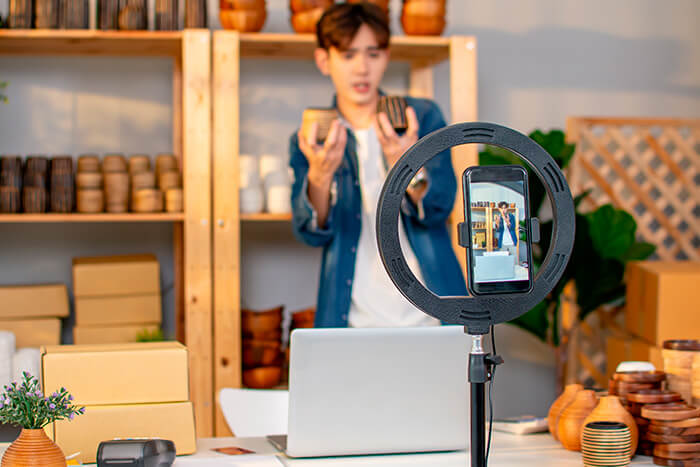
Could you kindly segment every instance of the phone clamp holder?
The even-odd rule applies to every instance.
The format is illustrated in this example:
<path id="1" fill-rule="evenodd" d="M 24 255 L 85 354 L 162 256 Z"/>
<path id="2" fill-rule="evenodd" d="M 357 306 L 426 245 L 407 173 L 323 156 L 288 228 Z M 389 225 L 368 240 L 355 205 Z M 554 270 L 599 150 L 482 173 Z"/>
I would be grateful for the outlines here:
<path id="1" fill-rule="evenodd" d="M 472 122 L 451 125 L 435 131 L 420 139 L 393 165 L 385 181 L 379 200 L 377 216 L 377 239 L 381 259 L 393 283 L 410 302 L 427 314 L 449 324 L 463 325 L 467 333 L 473 336 L 473 344 L 470 356 L 469 380 L 471 387 L 471 466 L 476 467 L 484 466 L 485 413 L 484 388 L 492 373 L 493 366 L 502 363 L 500 357 L 486 355 L 481 344 L 483 335 L 488 333 L 490 326 L 517 318 L 541 302 L 556 285 L 563 274 L 572 252 L 575 232 L 575 211 L 570 189 L 562 172 L 550 155 L 534 141 L 525 135 L 509 128 L 490 123 Z M 551 243 L 546 256 L 534 279 L 531 290 L 526 293 L 493 294 L 456 297 L 439 297 L 424 287 L 409 268 L 402 251 L 399 236 L 399 216 L 408 185 L 417 172 L 429 161 L 444 151 L 456 146 L 471 143 L 483 143 L 507 149 L 525 161 L 542 182 L 552 207 L 553 222 Z M 534 239 L 539 230 L 530 219 L 530 233 Z M 463 237 L 464 226 L 459 229 L 458 236 Z"/>

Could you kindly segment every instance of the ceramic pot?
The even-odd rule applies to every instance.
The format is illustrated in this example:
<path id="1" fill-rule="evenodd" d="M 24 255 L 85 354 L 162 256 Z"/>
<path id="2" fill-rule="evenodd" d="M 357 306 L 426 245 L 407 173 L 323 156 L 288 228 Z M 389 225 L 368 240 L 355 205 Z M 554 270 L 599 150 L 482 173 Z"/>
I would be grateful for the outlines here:
<path id="1" fill-rule="evenodd" d="M 8 448 L 5 452 L 2 458 L 2 467 L 65 467 L 66 463 L 65 456 L 61 449 L 48 437 L 43 429 L 22 429 L 19 436 Z"/>
<path id="2" fill-rule="evenodd" d="M 573 401 L 561 414 L 557 427 L 559 440 L 566 449 L 575 451 L 579 451 L 581 446 L 580 441 L 584 421 L 597 405 L 597 398 L 595 394 L 592 390 L 583 390 L 577 392 Z"/>
<path id="3" fill-rule="evenodd" d="M 597 422 L 601 421 L 608 422 L 619 422 L 625 424 L 629 429 L 631 438 L 632 446 L 631 452 L 636 452 L 638 441 L 638 427 L 633 417 L 622 405 L 617 396 L 605 396 L 600 398 L 598 404 L 592 412 L 586 418 L 583 423 L 584 426 L 591 422 Z"/>
<path id="4" fill-rule="evenodd" d="M 574 400 L 576 393 L 583 390 L 583 386 L 579 384 L 570 384 L 565 387 L 564 391 L 554 402 L 551 406 L 548 413 L 548 424 L 549 430 L 553 437 L 558 441 L 557 429 L 559 418 L 564 409 Z"/>

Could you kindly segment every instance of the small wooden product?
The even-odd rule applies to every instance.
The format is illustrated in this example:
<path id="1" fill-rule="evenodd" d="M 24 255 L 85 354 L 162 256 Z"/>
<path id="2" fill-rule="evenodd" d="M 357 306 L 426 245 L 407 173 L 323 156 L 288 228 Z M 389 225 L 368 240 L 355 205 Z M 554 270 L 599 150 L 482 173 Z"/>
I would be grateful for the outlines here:
<path id="1" fill-rule="evenodd" d="M 445 16 L 445 0 L 404 0 L 401 18 L 401 22 L 404 32 L 408 35 L 441 35 L 446 25 Z"/>
<path id="2" fill-rule="evenodd" d="M 104 211 L 104 194 L 102 190 L 98 189 L 79 189 L 77 192 L 77 211 L 81 213 L 96 213 Z"/>
<path id="3" fill-rule="evenodd" d="M 158 177 L 161 173 L 169 171 L 174 171 L 178 170 L 178 166 L 176 158 L 171 154 L 158 154 L 156 158 L 156 177 Z"/>
<path id="4" fill-rule="evenodd" d="M 0 188 L 0 212 L 5 213 L 16 213 L 20 211 L 20 190 L 16 187 L 8 187 L 4 186 Z"/>
<path id="5" fill-rule="evenodd" d="M 78 172 L 76 175 L 76 187 L 79 189 L 98 189 L 102 187 L 103 179 L 103 175 L 99 172 Z"/>
<path id="6" fill-rule="evenodd" d="M 129 157 L 128 166 L 129 173 L 133 176 L 133 175 L 149 171 L 150 169 L 150 159 L 147 155 L 137 154 Z"/>
<path id="7" fill-rule="evenodd" d="M 566 449 L 576 451 L 580 450 L 581 433 L 583 428 L 583 422 L 586 418 L 593 410 L 597 404 L 597 399 L 595 393 L 589 389 L 577 392 L 573 401 L 562 413 L 559 419 L 558 426 L 558 437 L 562 444 Z"/>
<path id="8" fill-rule="evenodd" d="M 315 32 L 316 25 L 323 14 L 325 8 L 314 8 L 309 10 L 293 13 L 290 18 L 292 27 L 296 33 L 303 34 Z"/>
<path id="9" fill-rule="evenodd" d="M 46 212 L 47 208 L 48 193 L 46 189 L 41 187 L 35 187 L 25 186 L 23 189 L 23 209 L 25 213 L 42 213 Z"/>
<path id="10" fill-rule="evenodd" d="M 95 155 L 83 155 L 78 158 L 78 173 L 89 172 L 99 172 L 100 168 L 100 163 L 99 158 Z"/>
<path id="11" fill-rule="evenodd" d="M 333 121 L 338 118 L 337 110 L 333 108 L 308 108 L 303 111 L 302 119 L 301 134 L 308 142 L 310 138 L 311 127 L 314 122 L 318 124 L 316 139 L 317 143 L 322 144 L 327 137 Z"/>
<path id="12" fill-rule="evenodd" d="M 132 207 L 133 211 L 142 213 L 162 211 L 163 202 L 162 199 L 162 193 L 160 190 L 152 189 L 141 189 L 134 192 L 134 197 Z"/>
<path id="13" fill-rule="evenodd" d="M 160 172 L 158 179 L 158 186 L 161 190 L 165 191 L 171 188 L 179 188 L 181 185 L 181 177 L 179 172 L 175 170 L 168 171 Z"/>
<path id="14" fill-rule="evenodd" d="M 119 154 L 109 154 L 104 157 L 102 163 L 102 169 L 104 173 L 121 172 L 127 172 L 127 164 L 125 159 L 123 155 Z"/>
<path id="15" fill-rule="evenodd" d="M 583 386 L 579 384 L 570 384 L 565 387 L 563 392 L 552 404 L 548 412 L 548 428 L 555 440 L 558 440 L 557 428 L 560 416 L 564 409 L 573 402 L 576 393 L 583 390 Z"/>
<path id="16" fill-rule="evenodd" d="M 142 171 L 140 172 L 132 172 L 131 183 L 131 188 L 135 191 L 140 189 L 155 188 L 155 173 L 152 171 Z"/>
<path id="17" fill-rule="evenodd" d="M 166 212 L 174 213 L 177 212 L 182 212 L 184 207 L 183 204 L 183 192 L 181 188 L 170 188 L 165 193 L 165 208 Z"/>
<path id="18" fill-rule="evenodd" d="M 391 124 L 395 131 L 405 131 L 408 126 L 406 115 L 407 104 L 405 98 L 398 96 L 382 96 L 379 100 L 377 108 L 377 112 L 385 113 L 388 117 Z"/>

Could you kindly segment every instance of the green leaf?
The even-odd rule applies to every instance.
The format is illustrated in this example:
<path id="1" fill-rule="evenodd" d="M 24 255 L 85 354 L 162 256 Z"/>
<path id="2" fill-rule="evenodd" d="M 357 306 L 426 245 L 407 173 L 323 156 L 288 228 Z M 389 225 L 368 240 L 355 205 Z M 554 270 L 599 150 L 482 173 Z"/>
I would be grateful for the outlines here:
<path id="1" fill-rule="evenodd" d="M 646 259 L 654 253 L 656 249 L 656 246 L 650 243 L 644 242 L 635 242 L 627 250 L 622 257 L 622 260 L 626 262 L 629 261 L 637 261 Z"/>
<path id="2" fill-rule="evenodd" d="M 589 233 L 594 247 L 597 253 L 603 258 L 618 259 L 622 260 L 623 256 L 635 242 L 636 221 L 627 211 L 615 209 L 611 204 L 602 206 L 592 213 L 587 215 L 589 222 Z"/>

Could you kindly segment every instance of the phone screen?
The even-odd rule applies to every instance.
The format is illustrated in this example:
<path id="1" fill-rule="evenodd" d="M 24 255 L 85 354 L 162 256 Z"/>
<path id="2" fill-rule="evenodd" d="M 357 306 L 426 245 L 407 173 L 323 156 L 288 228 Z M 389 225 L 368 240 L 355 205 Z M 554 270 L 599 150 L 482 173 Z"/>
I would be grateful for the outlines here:
<path id="1" fill-rule="evenodd" d="M 468 251 L 469 283 L 471 291 L 476 294 L 528 292 L 531 288 L 531 243 L 528 235 L 529 229 L 529 205 L 527 183 L 527 173 L 521 166 L 484 166 L 468 168 L 464 174 L 464 185 L 466 206 L 465 219 L 469 227 L 471 246 Z"/>

